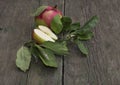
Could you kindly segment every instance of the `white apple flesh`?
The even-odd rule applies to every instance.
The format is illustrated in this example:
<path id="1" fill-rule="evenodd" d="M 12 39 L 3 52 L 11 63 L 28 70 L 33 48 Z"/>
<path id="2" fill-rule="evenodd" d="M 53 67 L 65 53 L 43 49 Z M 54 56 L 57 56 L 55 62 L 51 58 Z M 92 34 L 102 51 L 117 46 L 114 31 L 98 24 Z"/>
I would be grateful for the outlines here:
<path id="1" fill-rule="evenodd" d="M 55 40 L 50 37 L 50 36 L 38 29 L 34 29 L 33 34 L 33 39 L 37 41 L 38 43 L 42 43 L 46 41 L 56 42 L 55 41 Z"/>
<path id="2" fill-rule="evenodd" d="M 58 38 L 49 28 L 45 26 L 39 25 L 38 27 L 41 31 L 45 33 L 55 40 L 59 39 Z"/>

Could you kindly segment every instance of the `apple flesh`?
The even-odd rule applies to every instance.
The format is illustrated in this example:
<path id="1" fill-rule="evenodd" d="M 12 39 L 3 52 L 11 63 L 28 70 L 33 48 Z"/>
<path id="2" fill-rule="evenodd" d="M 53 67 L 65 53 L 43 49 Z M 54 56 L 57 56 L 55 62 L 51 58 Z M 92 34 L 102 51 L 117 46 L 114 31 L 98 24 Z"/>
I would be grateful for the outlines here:
<path id="1" fill-rule="evenodd" d="M 38 29 L 34 29 L 33 35 L 33 39 L 37 41 L 38 43 L 42 43 L 46 41 L 56 42 L 54 41 L 56 40 L 54 40 L 49 36 L 43 32 Z"/>
<path id="2" fill-rule="evenodd" d="M 60 15 L 58 16 L 62 17 L 62 13 L 57 9 L 55 8 L 57 7 L 54 7 L 48 6 L 41 14 L 35 17 L 35 21 L 37 25 L 43 25 L 49 27 L 50 27 L 51 22 L 56 15 Z"/>
<path id="3" fill-rule="evenodd" d="M 49 28 L 45 26 L 39 25 L 38 28 L 45 33 L 55 40 L 59 39 L 58 38 Z"/>
<path id="4" fill-rule="evenodd" d="M 48 27 L 40 25 L 41 26 L 37 26 L 39 27 L 33 30 L 33 38 L 36 42 L 40 44 L 46 41 L 56 42 L 54 41 L 58 39 L 58 38 Z"/>

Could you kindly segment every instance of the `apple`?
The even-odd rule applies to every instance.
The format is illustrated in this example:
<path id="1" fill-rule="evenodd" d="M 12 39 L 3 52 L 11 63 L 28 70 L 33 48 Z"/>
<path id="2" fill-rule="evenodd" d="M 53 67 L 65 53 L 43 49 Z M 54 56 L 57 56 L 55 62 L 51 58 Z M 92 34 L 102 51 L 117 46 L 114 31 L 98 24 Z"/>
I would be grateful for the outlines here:
<path id="1" fill-rule="evenodd" d="M 34 29 L 33 34 L 33 39 L 37 41 L 38 43 L 42 43 L 46 41 L 50 41 L 55 42 L 55 40 L 54 40 L 49 36 L 43 32 L 38 29 Z"/>
<path id="2" fill-rule="evenodd" d="M 39 27 L 33 30 L 33 38 L 36 42 L 40 44 L 46 41 L 56 42 L 54 41 L 58 39 L 58 38 L 48 27 L 40 25 L 41 26 L 37 26 Z"/>
<path id="3" fill-rule="evenodd" d="M 58 38 L 49 28 L 45 26 L 39 25 L 38 28 L 45 33 L 55 40 L 59 39 Z"/>
<path id="4" fill-rule="evenodd" d="M 62 17 L 62 13 L 57 9 L 56 10 L 56 6 L 54 7 L 48 6 L 41 14 L 35 17 L 35 21 L 37 25 L 43 25 L 49 27 L 50 27 L 51 22 L 56 15 L 60 15 L 58 16 Z"/>

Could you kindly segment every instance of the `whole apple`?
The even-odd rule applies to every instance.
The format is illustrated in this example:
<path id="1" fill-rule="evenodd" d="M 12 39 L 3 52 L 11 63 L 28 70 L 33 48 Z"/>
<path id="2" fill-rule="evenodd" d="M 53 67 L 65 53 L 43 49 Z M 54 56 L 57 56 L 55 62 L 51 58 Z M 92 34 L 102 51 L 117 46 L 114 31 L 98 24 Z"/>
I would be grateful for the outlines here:
<path id="1" fill-rule="evenodd" d="M 35 17 L 35 21 L 37 25 L 43 25 L 49 27 L 50 27 L 51 22 L 56 15 L 60 15 L 58 16 L 62 17 L 62 13 L 55 7 L 57 6 L 54 7 L 48 6 L 41 14 Z"/>

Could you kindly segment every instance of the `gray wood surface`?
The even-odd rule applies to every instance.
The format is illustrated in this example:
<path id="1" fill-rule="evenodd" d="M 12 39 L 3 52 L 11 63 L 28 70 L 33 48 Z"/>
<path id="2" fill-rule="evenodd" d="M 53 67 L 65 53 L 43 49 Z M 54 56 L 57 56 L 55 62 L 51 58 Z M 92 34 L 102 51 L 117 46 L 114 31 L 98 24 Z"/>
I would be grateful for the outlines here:
<path id="1" fill-rule="evenodd" d="M 93 30 L 95 35 L 94 39 L 91 40 L 86 43 L 90 51 L 89 53 L 89 57 L 85 59 L 74 45 L 71 46 L 71 53 L 69 56 L 69 58 L 65 57 L 64 62 L 64 85 L 120 85 L 120 66 L 119 68 L 120 62 L 120 37 L 119 39 L 120 31 L 120 1 L 118 0 L 76 0 L 71 2 L 71 0 L 66 0 L 65 9 L 65 15 L 70 16 L 75 20 L 73 21 L 80 21 L 82 25 L 85 21 L 87 21 L 91 16 L 96 15 L 98 15 L 100 19 L 99 22 L 99 23 L 95 28 L 95 30 Z"/>
<path id="2" fill-rule="evenodd" d="M 24 73 L 17 69 L 15 64 L 16 54 L 16 53 L 18 49 L 24 42 L 29 40 L 31 37 L 31 31 L 33 20 L 29 15 L 32 11 L 33 9 L 36 5 L 34 0 L 32 0 L 28 2 L 28 0 L 20 1 L 22 0 L 0 0 L 0 27 L 5 28 L 4 30 L 0 32 L 0 85 L 26 85 L 27 75 L 27 73 Z"/>
<path id="3" fill-rule="evenodd" d="M 0 0 L 0 27 L 4 28 L 4 30 L 0 31 L 0 85 L 120 85 L 120 44 L 120 37 L 119 39 L 120 31 L 120 0 L 66 0 Z M 55 5 L 57 4 L 59 9 L 62 10 L 62 11 L 65 16 L 71 16 L 74 22 L 80 21 L 82 26 L 89 18 L 94 15 L 98 15 L 100 19 L 98 24 L 93 31 L 95 36 L 92 40 L 86 42 L 86 45 L 89 49 L 89 56 L 86 58 L 80 53 L 78 49 L 74 44 L 70 43 L 69 46 L 70 50 L 70 54 L 68 56 L 62 57 L 58 57 L 57 55 L 57 60 L 59 65 L 58 69 L 54 69 L 45 67 L 41 62 L 37 63 L 36 64 L 33 60 L 31 65 L 30 70 L 25 73 L 16 68 L 16 64 L 15 66 L 16 53 L 20 46 L 26 41 L 30 40 L 31 38 L 31 33 L 34 26 L 34 19 L 29 15 L 35 11 L 35 9 L 41 5 Z"/>

